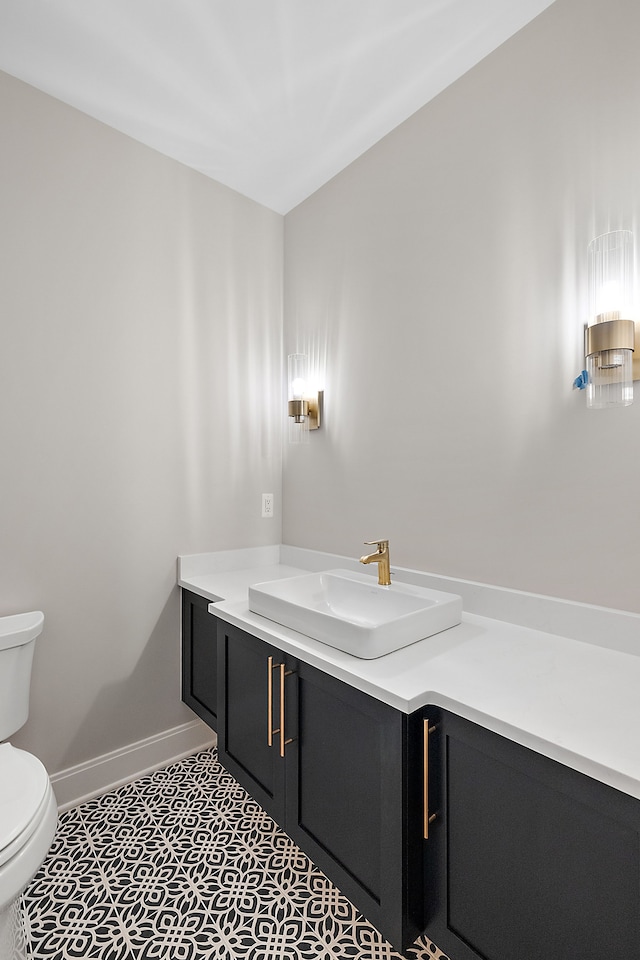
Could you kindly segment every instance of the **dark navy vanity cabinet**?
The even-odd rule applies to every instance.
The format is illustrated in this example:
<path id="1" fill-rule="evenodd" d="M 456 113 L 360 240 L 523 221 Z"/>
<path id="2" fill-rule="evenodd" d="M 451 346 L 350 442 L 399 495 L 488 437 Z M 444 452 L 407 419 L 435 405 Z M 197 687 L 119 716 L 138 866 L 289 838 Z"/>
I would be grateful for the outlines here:
<path id="1" fill-rule="evenodd" d="M 640 801 L 445 711 L 427 707 L 423 713 L 431 732 L 428 736 L 428 810 L 437 814 L 428 828 L 429 839 L 424 843 L 426 932 L 453 960 L 602 960 L 602 956 L 640 960 Z"/>
<path id="2" fill-rule="evenodd" d="M 218 749 L 220 761 L 285 830 L 289 836 L 390 941 L 399 947 L 411 944 L 422 930 L 421 851 L 418 808 L 411 800 L 419 786 L 419 767 L 406 763 L 411 718 L 319 670 L 222 621 L 218 628 L 218 661 L 219 695 Z"/>
<path id="3" fill-rule="evenodd" d="M 217 619 L 208 612 L 210 600 L 183 588 L 181 592 L 182 646 L 182 700 L 205 722 L 215 731 L 217 727 Z"/>
<path id="4" fill-rule="evenodd" d="M 219 760 L 316 864 L 399 951 L 405 951 L 423 931 L 452 960 L 598 960 L 604 956 L 640 960 L 640 801 L 443 709 L 428 706 L 408 715 L 206 612 L 210 602 L 183 589 L 183 698 L 218 734 Z"/>

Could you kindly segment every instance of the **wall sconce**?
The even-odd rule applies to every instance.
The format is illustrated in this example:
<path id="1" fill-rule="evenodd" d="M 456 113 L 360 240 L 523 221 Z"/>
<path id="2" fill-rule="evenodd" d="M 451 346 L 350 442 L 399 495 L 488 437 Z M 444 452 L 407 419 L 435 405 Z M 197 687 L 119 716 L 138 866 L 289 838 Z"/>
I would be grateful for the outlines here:
<path id="1" fill-rule="evenodd" d="M 634 351 L 636 336 L 636 325 L 633 320 L 634 292 L 634 244 L 632 231 L 620 230 L 597 237 L 588 246 L 589 318 L 585 333 L 586 369 L 575 383 L 581 388 L 587 387 L 587 408 L 599 408 L 630 405 L 633 401 L 633 379 L 640 379 L 640 329 L 638 329 L 638 357 L 634 364 Z"/>
<path id="2" fill-rule="evenodd" d="M 289 443 L 307 443 L 309 439 L 309 431 L 319 429 L 322 420 L 323 390 L 314 394 L 310 392 L 308 372 L 308 359 L 306 355 L 298 354 L 288 355 L 288 397 Z"/>

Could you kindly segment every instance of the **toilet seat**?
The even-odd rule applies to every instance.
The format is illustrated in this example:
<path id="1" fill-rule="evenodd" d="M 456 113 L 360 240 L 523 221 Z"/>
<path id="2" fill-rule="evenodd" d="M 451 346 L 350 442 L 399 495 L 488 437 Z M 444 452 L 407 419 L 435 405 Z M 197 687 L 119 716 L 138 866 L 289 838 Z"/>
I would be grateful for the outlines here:
<path id="1" fill-rule="evenodd" d="M 7 862 L 24 846 L 40 824 L 49 797 L 50 783 L 46 769 L 38 758 L 7 743 L 1 743 L 0 748 L 0 867 Z"/>

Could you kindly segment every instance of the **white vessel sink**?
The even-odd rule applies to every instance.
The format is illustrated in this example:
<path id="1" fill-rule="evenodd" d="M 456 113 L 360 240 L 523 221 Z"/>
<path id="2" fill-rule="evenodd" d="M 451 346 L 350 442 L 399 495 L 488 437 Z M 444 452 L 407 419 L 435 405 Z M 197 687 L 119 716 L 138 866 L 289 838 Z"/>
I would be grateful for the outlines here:
<path id="1" fill-rule="evenodd" d="M 399 582 L 381 587 L 373 576 L 345 570 L 330 570 L 279 580 L 256 584 L 249 587 L 249 610 L 358 658 L 375 659 L 460 623 L 462 605 L 460 596 Z"/>

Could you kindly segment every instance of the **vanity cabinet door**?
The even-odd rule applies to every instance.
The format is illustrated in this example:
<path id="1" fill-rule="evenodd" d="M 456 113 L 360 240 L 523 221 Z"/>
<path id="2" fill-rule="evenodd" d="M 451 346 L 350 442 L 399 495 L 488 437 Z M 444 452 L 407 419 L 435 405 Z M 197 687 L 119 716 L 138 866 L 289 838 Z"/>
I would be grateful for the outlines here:
<path id="1" fill-rule="evenodd" d="M 423 928 L 422 863 L 419 792 L 421 773 L 420 760 L 411 753 L 419 738 L 409 732 L 421 722 L 417 714 L 410 717 L 226 623 L 220 621 L 218 637 L 219 713 L 218 748 L 220 761 L 324 873 L 399 950 L 411 945 Z"/>
<path id="2" fill-rule="evenodd" d="M 546 960 L 550 957 L 599 960 L 606 955 L 640 960 L 640 801 L 449 713 L 426 709 L 423 716 L 432 731 L 428 738 L 428 815 L 437 815 L 428 828 L 428 839 L 424 841 L 427 935 L 456 960 Z"/>
<path id="3" fill-rule="evenodd" d="M 209 600 L 182 588 L 181 594 L 182 644 L 182 700 L 203 720 L 215 731 L 217 728 L 217 619 L 208 612 Z"/>
<path id="4" fill-rule="evenodd" d="M 225 622 L 219 620 L 218 633 L 218 697 L 220 706 L 218 728 L 218 754 L 220 761 L 234 777 L 280 825 L 284 825 L 284 760 L 280 757 L 278 724 L 281 688 L 280 684 L 282 655 L 277 649 Z M 290 686 L 285 683 L 284 693 L 289 699 L 289 717 L 292 709 Z"/>
<path id="5" fill-rule="evenodd" d="M 297 686 L 298 719 L 294 742 L 286 747 L 286 830 L 291 837 L 397 949 L 403 949 L 414 941 L 422 929 L 421 839 L 418 809 L 408 810 L 407 797 L 417 795 L 407 790 L 406 775 L 409 717 L 399 711 L 302 662 L 296 665 L 294 679 Z"/>

